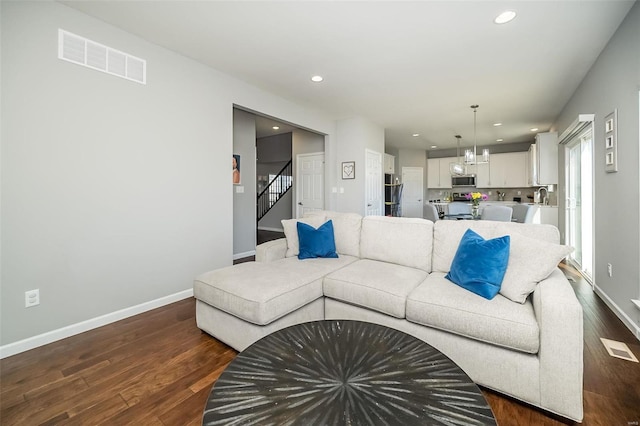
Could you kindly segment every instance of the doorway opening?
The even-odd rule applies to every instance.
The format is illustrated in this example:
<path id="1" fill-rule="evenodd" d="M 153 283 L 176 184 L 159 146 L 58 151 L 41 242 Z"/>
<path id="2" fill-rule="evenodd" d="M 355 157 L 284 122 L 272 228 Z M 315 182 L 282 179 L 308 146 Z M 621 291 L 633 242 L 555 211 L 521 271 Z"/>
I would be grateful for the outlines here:
<path id="1" fill-rule="evenodd" d="M 297 157 L 301 154 L 325 152 L 325 135 L 302 128 L 291 123 L 234 105 L 233 111 L 234 126 L 233 143 L 233 155 L 242 159 L 241 182 L 234 184 L 233 197 L 233 258 L 245 257 L 255 254 L 255 245 L 284 236 L 281 220 L 294 218 L 298 216 L 296 186 L 299 180 L 296 175 Z"/>
<path id="2" fill-rule="evenodd" d="M 565 149 L 565 181 L 567 194 L 565 209 L 565 243 L 575 248 L 569 257 L 570 262 L 578 269 L 589 282 L 593 284 L 593 261 L 594 257 L 593 238 L 593 198 L 594 194 L 593 183 L 593 136 L 592 127 L 590 126 L 567 142 Z"/>

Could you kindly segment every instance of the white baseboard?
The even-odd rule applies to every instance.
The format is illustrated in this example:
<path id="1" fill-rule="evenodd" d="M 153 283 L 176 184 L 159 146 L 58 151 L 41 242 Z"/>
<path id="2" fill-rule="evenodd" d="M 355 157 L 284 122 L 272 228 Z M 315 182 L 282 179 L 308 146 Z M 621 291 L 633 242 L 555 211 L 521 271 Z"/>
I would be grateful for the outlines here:
<path id="1" fill-rule="evenodd" d="M 42 346 L 69 337 L 121 320 L 141 313 L 167 305 L 193 296 L 193 289 L 188 289 L 183 291 L 130 307 L 71 325 L 22 340 L 2 346 L 0 346 L 0 359 L 4 358 Z"/>
<path id="2" fill-rule="evenodd" d="M 255 256 L 256 252 L 255 250 L 251 250 L 253 251 L 249 251 L 242 253 L 238 253 L 233 255 L 233 260 L 235 260 L 247 257 L 254 256 Z"/>
<path id="3" fill-rule="evenodd" d="M 640 327 L 636 325 L 632 319 L 622 310 L 618 306 L 603 290 L 596 285 L 594 287 L 596 292 L 614 313 L 625 325 L 636 337 L 640 341 Z"/>
<path id="4" fill-rule="evenodd" d="M 282 228 L 266 227 L 260 226 L 259 225 L 258 230 L 268 231 L 284 233 L 284 229 Z"/>

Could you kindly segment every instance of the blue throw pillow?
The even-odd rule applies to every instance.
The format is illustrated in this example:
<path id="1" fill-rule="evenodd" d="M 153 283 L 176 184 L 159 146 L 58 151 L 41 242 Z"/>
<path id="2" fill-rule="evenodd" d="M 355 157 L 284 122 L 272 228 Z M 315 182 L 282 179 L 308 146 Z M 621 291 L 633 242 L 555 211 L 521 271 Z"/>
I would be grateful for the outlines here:
<path id="1" fill-rule="evenodd" d="M 489 300 L 493 299 L 499 291 L 508 265 L 510 246 L 510 239 L 508 235 L 490 240 L 486 240 L 469 228 L 463 236 L 451 265 L 450 272 L 446 275 L 447 279 L 460 286 Z"/>
<path id="2" fill-rule="evenodd" d="M 329 220 L 316 229 L 312 226 L 301 222 L 297 222 L 297 229 L 299 241 L 299 259 L 318 258 L 338 258 L 336 251 L 334 236 L 333 221 Z"/>

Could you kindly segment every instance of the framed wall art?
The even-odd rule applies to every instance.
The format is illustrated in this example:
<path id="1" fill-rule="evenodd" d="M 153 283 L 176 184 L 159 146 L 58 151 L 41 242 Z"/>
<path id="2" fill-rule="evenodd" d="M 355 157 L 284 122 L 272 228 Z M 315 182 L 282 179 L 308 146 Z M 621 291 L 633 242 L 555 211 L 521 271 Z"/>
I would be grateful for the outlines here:
<path id="1" fill-rule="evenodd" d="M 617 108 L 614 111 L 606 116 L 604 120 L 605 138 L 605 171 L 609 173 L 618 172 L 617 157 Z"/>
<path id="2" fill-rule="evenodd" d="M 240 184 L 241 182 L 240 167 L 240 160 L 241 156 L 237 154 L 233 154 L 232 162 L 233 170 L 232 174 L 233 176 L 233 184 Z"/>
<path id="3" fill-rule="evenodd" d="M 342 162 L 342 179 L 355 179 L 355 164 L 354 160 L 349 162 Z"/>

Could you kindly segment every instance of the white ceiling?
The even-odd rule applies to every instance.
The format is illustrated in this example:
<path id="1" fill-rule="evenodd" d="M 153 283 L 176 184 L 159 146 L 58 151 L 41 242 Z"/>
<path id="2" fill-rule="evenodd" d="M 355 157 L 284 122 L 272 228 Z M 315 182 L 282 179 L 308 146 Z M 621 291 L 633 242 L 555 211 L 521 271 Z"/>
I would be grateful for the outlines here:
<path id="1" fill-rule="evenodd" d="M 634 2 L 623 0 L 474 1 L 297 1 L 174 1 L 62 1 L 67 5 L 297 103 L 315 107 L 338 119 L 362 116 L 385 128 L 386 145 L 400 148 L 455 147 L 455 134 L 463 135 L 463 145 L 473 144 L 473 113 L 469 106 L 478 103 L 478 145 L 493 144 L 500 137 L 507 143 L 533 140 L 531 127 L 548 130 Z M 507 8 L 519 13 L 512 23 L 497 26 L 492 20 Z M 321 74 L 325 80 L 314 84 L 309 78 Z"/>

